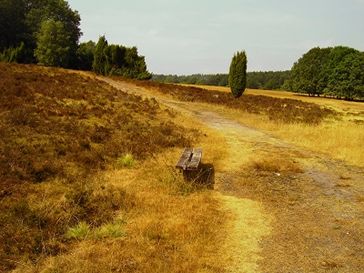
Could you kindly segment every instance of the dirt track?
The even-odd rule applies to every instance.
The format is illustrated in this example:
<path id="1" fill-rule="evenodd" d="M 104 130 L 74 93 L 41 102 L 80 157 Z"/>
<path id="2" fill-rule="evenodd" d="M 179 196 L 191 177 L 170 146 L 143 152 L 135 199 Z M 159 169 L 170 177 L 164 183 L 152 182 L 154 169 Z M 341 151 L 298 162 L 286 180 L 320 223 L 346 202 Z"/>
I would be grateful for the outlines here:
<path id="1" fill-rule="evenodd" d="M 215 183 L 216 197 L 221 199 L 224 209 L 231 214 L 232 222 L 227 224 L 227 238 L 216 258 L 225 259 L 228 272 L 364 272 L 364 169 L 347 165 L 343 162 L 330 159 L 322 155 L 299 148 L 259 131 L 222 116 L 199 104 L 184 103 L 160 96 L 127 83 L 116 82 L 109 79 L 100 78 L 119 89 L 148 97 L 155 97 L 159 102 L 176 110 L 187 113 L 204 124 L 224 135 L 229 156 L 226 167 L 216 170 L 216 179 Z M 265 165 L 264 160 L 273 164 L 287 166 L 277 170 Z M 258 159 L 264 159 L 262 164 L 251 164 Z"/>

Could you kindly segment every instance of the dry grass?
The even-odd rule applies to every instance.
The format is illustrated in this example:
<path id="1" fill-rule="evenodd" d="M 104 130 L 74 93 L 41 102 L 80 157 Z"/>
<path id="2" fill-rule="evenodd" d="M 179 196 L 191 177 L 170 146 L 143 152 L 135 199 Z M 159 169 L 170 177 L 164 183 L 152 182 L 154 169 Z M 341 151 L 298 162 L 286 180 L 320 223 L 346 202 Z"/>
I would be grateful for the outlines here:
<path id="1" fill-rule="evenodd" d="M 178 158 L 181 149 L 173 149 L 144 162 L 137 168 L 133 169 L 111 170 L 105 173 L 98 179 L 105 182 L 104 187 L 110 187 L 133 197 L 115 215 L 115 219 L 122 219 L 124 223 L 120 228 L 125 235 L 115 238 L 111 236 L 104 236 L 101 240 L 91 235 L 94 228 L 90 226 L 89 236 L 82 236 L 75 240 L 70 248 L 53 257 L 44 257 L 35 264 L 27 263 L 14 271 L 27 273 L 44 272 L 202 272 L 223 272 L 223 266 L 220 261 L 213 258 L 216 251 L 224 240 L 224 235 L 217 226 L 223 228 L 226 222 L 225 215 L 220 209 L 220 203 L 210 191 L 196 187 L 183 181 L 182 175 L 174 171 L 173 162 L 166 163 L 166 158 Z"/>
<path id="2" fill-rule="evenodd" d="M 259 95 L 277 98 L 283 98 L 290 99 L 299 100 L 310 103 L 314 103 L 325 107 L 329 107 L 337 111 L 345 113 L 351 112 L 364 114 L 364 102 L 355 102 L 335 99 L 322 97 L 312 97 L 302 94 L 295 93 L 286 91 L 268 90 L 252 89 L 247 89 L 244 93 L 246 95 Z M 183 84 L 183 86 L 195 87 L 204 89 L 212 91 L 218 91 L 226 93 L 232 93 L 229 87 L 214 86 L 202 85 L 191 85 Z"/>
<path id="3" fill-rule="evenodd" d="M 137 160 L 135 164 L 152 157 L 170 147 L 182 147 L 190 144 L 192 137 L 196 139 L 199 134 L 195 129 L 186 133 L 184 128 L 174 123 L 173 118 L 153 100 L 145 99 L 116 90 L 101 82 L 69 73 L 64 70 L 12 64 L 0 64 L 0 186 L 0 272 L 12 269 L 20 262 L 37 262 L 40 257 L 52 256 L 67 252 L 73 243 L 65 239 L 67 230 L 84 221 L 92 231 L 112 223 L 119 211 L 128 212 L 135 207 L 134 195 L 102 178 L 98 173 L 118 165 L 118 158 L 130 153 Z"/>
<path id="4" fill-rule="evenodd" d="M 0 201 L 1 236 L 0 267 L 1 272 L 135 272 L 224 272 L 224 265 L 215 254 L 226 237 L 217 226 L 223 229 L 226 223 L 226 212 L 221 209 L 221 201 L 204 185 L 195 185 L 184 181 L 181 174 L 176 172 L 174 167 L 183 146 L 196 145 L 204 148 L 204 162 L 218 166 L 225 155 L 221 137 L 206 129 L 203 134 L 198 131 L 203 129 L 187 116 L 183 116 L 161 106 L 154 100 L 144 99 L 118 91 L 100 82 L 59 70 L 31 66 L 1 65 L 4 80 L 0 86 L 2 91 L 1 114 L 2 137 L 0 148 L 3 180 Z M 33 157 L 37 158 L 41 175 L 48 169 L 42 166 L 49 163 L 59 166 L 37 180 L 32 171 L 36 165 Z M 16 118 L 14 113 L 21 110 L 20 105 L 24 105 L 24 114 Z M 17 159 L 30 165 L 18 165 Z M 6 158 L 14 159 L 10 166 Z M 18 175 L 14 171 L 22 170 L 22 176 Z M 12 88 L 18 84 L 22 85 L 20 89 Z M 17 142 L 12 142 L 11 137 L 15 137 Z M 62 145 L 56 140 L 63 139 Z M 17 158 L 10 154 L 16 152 Z"/>
<path id="5" fill-rule="evenodd" d="M 292 172 L 295 173 L 299 173 L 303 172 L 302 168 L 300 167 L 298 163 L 291 160 L 288 160 L 276 154 L 275 155 L 267 156 L 255 160 L 251 162 L 253 169 L 263 172 L 275 173 L 278 177 L 282 173 Z"/>
<path id="6" fill-rule="evenodd" d="M 349 122 L 341 121 L 343 122 L 336 122 L 323 124 L 316 127 L 308 126 L 291 125 L 279 126 L 270 129 L 278 136 L 283 139 L 286 139 L 295 144 L 317 152 L 322 152 L 331 156 L 330 157 L 346 161 L 351 164 L 359 166 L 364 166 L 364 153 L 362 147 L 364 140 L 364 124 L 356 124 Z"/>
<path id="7" fill-rule="evenodd" d="M 268 97 L 268 96 L 245 95 L 238 99 L 234 99 L 231 94 L 225 92 L 215 91 L 208 91 L 205 89 L 194 87 L 177 85 L 165 84 L 154 82 L 134 82 L 135 84 L 146 88 L 158 90 L 161 93 L 172 96 L 180 100 L 190 102 L 200 102 L 215 105 L 222 105 L 234 109 L 238 109 L 245 112 L 260 115 L 264 115 L 274 122 L 295 123 L 318 124 L 328 117 L 332 117 L 336 115 L 336 112 L 325 107 L 321 107 L 316 104 L 304 102 L 300 100 L 296 100 L 283 98 Z"/>
<path id="8" fill-rule="evenodd" d="M 317 152 L 326 154 L 333 158 L 346 161 L 351 164 L 359 166 L 364 166 L 364 154 L 362 151 L 362 144 L 364 141 L 364 124 L 346 120 L 347 119 L 337 120 L 328 120 L 318 125 L 312 125 L 296 123 L 295 124 L 277 123 L 273 123 L 264 117 L 252 114 L 239 115 L 238 119 L 243 123 L 249 126 L 263 130 L 279 138 L 294 144 L 308 149 Z M 225 109 L 218 109 L 229 116 L 237 116 L 236 113 L 228 111 Z"/>

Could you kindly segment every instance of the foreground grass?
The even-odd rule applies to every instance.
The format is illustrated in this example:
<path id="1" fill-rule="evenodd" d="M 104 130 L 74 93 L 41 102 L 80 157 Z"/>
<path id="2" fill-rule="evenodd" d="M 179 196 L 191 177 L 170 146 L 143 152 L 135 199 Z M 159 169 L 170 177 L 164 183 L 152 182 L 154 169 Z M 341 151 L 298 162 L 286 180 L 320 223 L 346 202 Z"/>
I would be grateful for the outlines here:
<path id="1" fill-rule="evenodd" d="M 182 149 L 174 148 L 154 155 L 127 168 L 116 167 L 101 173 L 95 178 L 92 187 L 97 189 L 99 199 L 104 196 L 121 205 L 110 222 L 98 226 L 81 221 L 75 224 L 69 224 L 68 229 L 65 233 L 65 249 L 56 255 L 41 255 L 36 263 L 26 259 L 20 261 L 21 263 L 13 273 L 62 272 L 166 272 L 223 272 L 227 261 L 222 258 L 219 250 L 225 243 L 226 235 L 223 231 L 227 222 L 227 212 L 221 209 L 221 200 L 210 190 L 208 185 L 194 185 L 183 181 L 182 175 L 175 171 L 174 165 Z M 204 162 L 211 163 L 216 167 L 220 168 L 225 157 L 224 144 L 221 136 L 212 134 L 208 129 L 204 129 L 205 133 L 196 144 L 204 148 Z M 41 183 L 44 200 L 49 200 L 43 206 L 55 206 L 54 191 L 49 188 L 57 188 L 55 184 L 50 182 Z M 192 126 L 192 121 L 187 117 L 178 116 L 175 121 L 187 127 Z M 33 200 L 31 206 L 39 206 L 39 200 Z M 200 128 L 197 123 L 193 123 L 194 128 Z M 101 204 L 106 202 L 104 198 Z"/>
<path id="2" fill-rule="evenodd" d="M 167 232 L 179 233 L 179 228 L 167 226 L 174 223 L 173 217 L 179 213 L 180 224 L 185 227 L 184 219 L 193 221 L 190 227 L 197 237 L 206 233 L 202 214 L 211 216 L 218 205 L 207 193 L 196 193 L 181 181 L 170 168 L 150 160 L 169 149 L 191 145 L 193 139 L 197 140 L 200 134 L 197 130 L 186 131 L 184 127 L 177 125 L 178 121 L 173 113 L 164 109 L 154 100 L 148 100 L 122 92 L 96 80 L 73 74 L 63 70 L 32 66 L 0 64 L 0 136 L 0 271 L 6 272 L 20 266 L 20 273 L 29 270 L 36 272 L 49 266 L 48 262 L 57 264 L 50 272 L 57 270 L 85 272 L 82 263 L 76 259 L 73 265 L 67 262 L 72 255 L 85 255 L 86 251 L 77 252 L 84 247 L 90 250 L 89 255 L 95 255 L 94 250 L 100 248 L 99 258 L 105 261 L 114 257 L 108 250 L 113 243 L 118 244 L 118 249 L 125 244 L 126 239 L 129 243 L 121 250 L 124 254 L 139 253 L 134 261 L 141 269 L 143 262 L 142 258 L 150 260 L 149 268 L 153 268 L 153 253 L 152 248 L 158 248 L 165 235 L 158 225 L 160 219 L 165 219 Z M 189 237 L 175 237 L 183 243 L 174 240 L 174 234 L 166 245 L 170 250 L 186 243 Z M 120 175 L 120 184 L 111 182 L 116 177 L 108 177 L 105 173 Z M 192 206 L 197 208 L 190 211 L 199 217 L 190 216 L 187 207 Z M 171 189 L 171 184 L 181 185 L 181 189 Z M 131 184 L 130 188 L 121 186 L 126 182 Z M 110 269 L 99 267 L 101 273 Z M 176 199 L 175 205 L 165 208 Z M 149 238 L 140 245 L 141 238 Z M 218 216 L 210 221 L 220 221 Z M 138 168 L 143 168 L 144 172 L 139 173 Z M 110 254 L 105 258 L 101 253 Z M 155 173 L 163 176 L 155 178 Z M 214 235 L 209 233 L 211 241 Z"/>
<path id="3" fill-rule="evenodd" d="M 35 264 L 27 262 L 13 272 L 33 273 L 38 272 L 153 272 L 222 272 L 223 268 L 219 261 L 212 259 L 214 253 L 219 247 L 219 242 L 223 241 L 223 236 L 216 227 L 224 227 L 225 217 L 221 211 L 219 202 L 210 191 L 201 188 L 197 188 L 185 183 L 180 175 L 172 170 L 170 165 L 166 165 L 165 158 L 173 158 L 179 155 L 179 149 L 161 154 L 133 169 L 111 170 L 105 173 L 98 179 L 106 189 L 111 188 L 125 193 L 123 208 L 116 213 L 113 224 L 107 224 L 100 228 L 82 223 L 70 228 L 67 238 L 71 245 L 68 250 L 53 257 L 44 257 Z"/>

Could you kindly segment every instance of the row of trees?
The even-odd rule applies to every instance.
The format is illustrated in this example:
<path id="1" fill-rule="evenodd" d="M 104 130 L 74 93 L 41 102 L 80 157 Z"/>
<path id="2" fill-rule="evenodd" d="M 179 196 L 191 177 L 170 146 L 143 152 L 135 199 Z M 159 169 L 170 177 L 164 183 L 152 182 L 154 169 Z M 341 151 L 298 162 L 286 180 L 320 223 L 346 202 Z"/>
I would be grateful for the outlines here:
<path id="1" fill-rule="evenodd" d="M 147 68 L 144 56 L 139 56 L 138 53 L 137 48 L 135 47 L 128 48 L 121 45 L 115 45 L 113 44 L 109 45 L 104 35 L 99 40 L 95 47 L 94 52 L 94 56 L 92 64 L 92 68 L 96 73 L 106 75 L 116 75 L 143 80 L 151 78 L 151 74 L 147 71 Z"/>
<path id="2" fill-rule="evenodd" d="M 147 69 L 144 56 L 139 56 L 136 47 L 129 48 L 119 45 L 108 45 L 105 37 L 100 37 L 97 45 L 92 41 L 79 44 L 79 39 L 82 34 L 80 27 L 80 16 L 77 11 L 72 10 L 66 0 L 0 0 L 0 61 L 27 63 L 37 63 L 48 66 L 54 66 L 86 70 L 93 70 L 98 73 L 106 75 L 112 74 L 141 79 L 147 79 L 151 77 Z"/>
<path id="3" fill-rule="evenodd" d="M 65 0 L 0 0 L 0 45 L 1 59 L 4 61 L 13 61 L 25 63 L 32 63 L 37 61 L 42 63 L 49 61 L 49 65 L 57 65 L 65 67 L 72 67 L 76 66 L 76 53 L 78 46 L 78 42 L 81 35 L 80 24 L 80 17 L 77 11 L 73 11 Z M 50 53 L 55 51 L 60 56 L 55 60 L 49 57 Z M 46 50 L 47 42 L 51 41 L 53 45 L 58 45 L 56 48 L 52 47 Z M 43 53 L 48 56 L 42 56 Z"/>
<path id="4" fill-rule="evenodd" d="M 156 81 L 167 83 L 175 83 L 194 84 L 205 85 L 224 86 L 228 86 L 228 74 L 202 74 L 184 75 L 180 76 L 176 75 L 167 75 L 153 74 L 152 79 Z M 266 72 L 247 72 L 247 82 L 246 84 L 247 88 L 258 89 L 274 90 L 278 90 L 282 89 L 284 82 L 289 79 L 290 71 L 270 71 Z"/>
<path id="5" fill-rule="evenodd" d="M 364 53 L 349 47 L 338 46 L 338 47 L 321 48 L 317 47 L 310 50 L 299 59 L 292 67 L 290 79 L 284 84 L 284 88 L 291 91 L 310 94 L 308 95 L 323 95 L 348 99 L 364 99 Z"/>

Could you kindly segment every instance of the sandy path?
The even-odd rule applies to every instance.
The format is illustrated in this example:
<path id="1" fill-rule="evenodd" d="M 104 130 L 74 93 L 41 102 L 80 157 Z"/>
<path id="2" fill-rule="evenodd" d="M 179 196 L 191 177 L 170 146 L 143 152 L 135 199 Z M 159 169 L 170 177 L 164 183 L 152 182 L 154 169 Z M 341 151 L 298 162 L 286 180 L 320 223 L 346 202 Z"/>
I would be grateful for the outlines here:
<path id="1" fill-rule="evenodd" d="M 216 258 L 226 260 L 227 272 L 364 272 L 364 173 L 363 169 L 347 165 L 343 162 L 329 159 L 322 155 L 299 148 L 259 131 L 222 116 L 208 109 L 203 105 L 176 101 L 127 83 L 118 82 L 105 78 L 99 78 L 123 91 L 148 97 L 154 97 L 160 102 L 178 111 L 188 113 L 201 122 L 224 135 L 227 145 L 229 164 L 216 171 L 215 188 L 217 192 L 216 196 L 222 201 L 223 209 L 232 217 L 225 230 L 227 238 Z M 300 165 L 300 171 L 290 170 L 279 172 L 253 169 L 249 163 L 258 158 L 270 158 L 277 155 L 288 163 Z"/>

